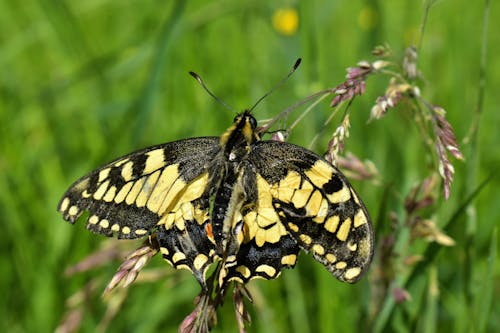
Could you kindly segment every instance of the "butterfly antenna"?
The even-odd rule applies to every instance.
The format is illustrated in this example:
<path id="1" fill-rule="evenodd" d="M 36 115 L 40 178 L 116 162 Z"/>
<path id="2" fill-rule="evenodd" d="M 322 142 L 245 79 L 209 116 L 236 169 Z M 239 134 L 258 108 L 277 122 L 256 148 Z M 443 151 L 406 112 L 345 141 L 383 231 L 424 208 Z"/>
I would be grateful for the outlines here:
<path id="1" fill-rule="evenodd" d="M 287 80 L 295 71 L 299 66 L 301 62 L 301 58 L 298 58 L 289 73 L 282 79 L 270 90 L 259 99 L 257 101 L 249 110 L 249 111 L 253 111 L 258 104 L 268 96 L 283 85 Z"/>
<path id="2" fill-rule="evenodd" d="M 192 71 L 190 71 L 189 74 L 198 81 L 198 82 L 209 95 L 216 100 L 216 101 L 227 109 L 237 113 L 237 111 L 232 107 L 226 103 L 221 99 L 217 97 L 214 93 L 211 92 L 205 84 L 201 77 L 199 75 Z"/>

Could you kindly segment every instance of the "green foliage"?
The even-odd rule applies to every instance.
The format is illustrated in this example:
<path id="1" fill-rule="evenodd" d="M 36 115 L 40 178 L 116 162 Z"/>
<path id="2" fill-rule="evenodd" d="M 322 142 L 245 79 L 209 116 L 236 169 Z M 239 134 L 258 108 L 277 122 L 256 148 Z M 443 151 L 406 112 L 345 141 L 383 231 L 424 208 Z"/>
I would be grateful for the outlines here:
<path id="1" fill-rule="evenodd" d="M 99 295 L 120 264 L 119 259 L 68 278 L 63 271 L 101 247 L 102 237 L 85 232 L 82 222 L 70 227 L 55 210 L 59 198 L 74 179 L 114 158 L 145 146 L 191 136 L 219 135 L 231 124 L 234 114 L 215 103 L 187 72 L 194 69 L 220 98 L 239 110 L 249 107 L 289 70 L 296 58 L 303 57 L 302 65 L 285 85 L 261 103 L 254 113 L 259 120 L 273 117 L 299 99 L 344 82 L 345 70 L 363 59 L 374 60 L 370 53 L 375 46 L 388 43 L 396 56 L 402 59 L 405 47 L 418 43 L 425 8 L 421 1 L 304 1 L 295 5 L 299 15 L 299 30 L 283 36 L 272 24 L 273 14 L 288 2 L 250 1 L 156 1 L 6 1 L 0 3 L 0 194 L 0 217 L 3 227 L 0 263 L 0 330 L 8 332 L 50 332 L 56 329 L 70 309 L 82 309 L 81 331 L 174 332 L 193 307 L 193 300 L 199 291 L 197 282 L 186 272 L 174 272 L 157 255 L 146 269 L 162 271 L 151 283 L 133 283 L 122 303 L 120 291 L 104 304 Z M 378 182 L 353 182 L 371 213 L 380 241 L 393 234 L 399 256 L 423 255 L 419 264 L 384 266 L 380 249 L 368 275 L 355 285 L 341 284 L 306 254 L 301 256 L 297 267 L 274 281 L 254 281 L 248 286 L 254 299 L 250 332 L 329 332 L 366 331 L 487 332 L 500 331 L 499 266 L 496 222 L 500 220 L 498 201 L 500 180 L 496 173 L 500 162 L 497 146 L 500 141 L 498 104 L 500 80 L 499 34 L 491 30 L 483 41 L 484 1 L 437 1 L 428 14 L 417 65 L 425 78 L 419 83 L 423 96 L 447 110 L 446 118 L 454 129 L 466 161 L 454 161 L 455 173 L 448 202 L 439 193 L 429 217 L 456 243 L 449 248 L 419 239 L 409 244 L 409 231 L 393 223 L 405 220 L 404 199 L 413 187 L 435 170 L 411 113 L 404 112 L 405 105 L 390 110 L 384 118 L 366 124 L 377 96 L 385 94 L 386 79 L 369 78 L 365 95 L 357 97 L 350 107 L 350 136 L 345 142 L 346 150 L 373 162 L 379 171 Z M 321 134 L 313 150 L 324 153 L 332 133 L 342 120 L 340 112 L 326 128 L 321 127 L 332 111 L 326 100 L 313 109 L 293 131 L 289 141 L 307 147 L 317 132 Z M 237 326 L 229 296 L 214 332 L 234 332 Z M 494 1 L 487 12 L 492 23 L 500 19 L 499 3 Z M 383 273 L 395 276 L 386 290 L 377 278 Z M 409 294 L 410 299 L 398 304 L 394 293 Z M 298 112 L 276 126 L 284 128 L 297 118 Z M 140 245 L 136 242 L 118 242 L 130 251 Z M 486 82 L 480 85 L 481 61 Z"/>

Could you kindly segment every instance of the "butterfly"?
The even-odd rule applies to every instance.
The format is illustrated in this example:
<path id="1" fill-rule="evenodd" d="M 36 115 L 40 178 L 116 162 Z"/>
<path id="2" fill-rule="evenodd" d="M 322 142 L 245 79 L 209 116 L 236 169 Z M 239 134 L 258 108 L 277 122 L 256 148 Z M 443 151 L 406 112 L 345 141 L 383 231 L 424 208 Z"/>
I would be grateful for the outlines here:
<path id="1" fill-rule="evenodd" d="M 372 259 L 374 244 L 373 228 L 367 209 L 344 175 L 328 161 L 311 151 L 293 144 L 274 140 L 262 140 L 256 120 L 249 110 L 236 115 L 233 123 L 222 136 L 190 138 L 149 147 L 121 157 L 77 180 L 64 194 L 58 205 L 58 210 L 66 221 L 73 223 L 85 212 L 89 212 L 86 227 L 95 233 L 126 239 L 154 237 L 164 258 L 176 269 L 187 269 L 191 271 L 203 289 L 207 290 L 206 273 L 212 263 L 219 262 L 218 279 L 223 283 L 235 281 L 243 284 L 255 278 L 272 279 L 278 277 L 283 269 L 295 267 L 300 250 L 309 253 L 339 280 L 352 283 L 357 281 L 367 269 Z"/>

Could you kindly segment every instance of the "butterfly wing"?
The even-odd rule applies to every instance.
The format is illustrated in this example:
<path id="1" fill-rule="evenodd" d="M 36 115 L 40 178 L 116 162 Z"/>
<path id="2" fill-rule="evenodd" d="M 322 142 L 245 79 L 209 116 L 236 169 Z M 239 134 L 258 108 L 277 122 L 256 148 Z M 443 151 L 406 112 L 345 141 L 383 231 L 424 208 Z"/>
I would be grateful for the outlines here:
<path id="1" fill-rule="evenodd" d="M 164 257 L 177 268 L 188 268 L 201 278 L 206 268 L 212 262 L 210 252 L 212 244 L 205 230 L 209 220 L 208 194 L 205 194 L 209 181 L 208 166 L 219 150 L 219 138 L 214 137 L 188 139 L 150 147 L 119 158 L 81 178 L 70 187 L 59 202 L 58 209 L 66 220 L 73 224 L 86 210 L 88 212 L 87 227 L 91 231 L 108 236 L 129 239 L 142 237 L 156 231 L 159 245 Z M 202 262 L 200 257 L 196 262 L 196 254 L 203 254 L 208 258 Z"/>
<path id="2" fill-rule="evenodd" d="M 316 260 L 320 262 L 337 278 L 346 282 L 356 282 L 362 275 L 371 261 L 373 253 L 373 229 L 367 210 L 352 187 L 340 171 L 324 159 L 312 152 L 296 145 L 275 141 L 259 141 L 253 145 L 249 160 L 257 174 L 256 179 L 259 196 L 264 190 L 268 193 L 264 207 L 257 203 L 255 213 L 271 218 L 273 227 L 265 230 L 262 223 L 258 223 L 251 242 L 245 246 L 256 247 L 261 252 L 265 252 L 263 245 L 275 240 L 285 240 L 290 236 L 305 252 L 311 252 Z M 289 256 L 284 262 L 293 262 Z M 245 225 L 251 224 L 251 220 L 246 220 Z"/>

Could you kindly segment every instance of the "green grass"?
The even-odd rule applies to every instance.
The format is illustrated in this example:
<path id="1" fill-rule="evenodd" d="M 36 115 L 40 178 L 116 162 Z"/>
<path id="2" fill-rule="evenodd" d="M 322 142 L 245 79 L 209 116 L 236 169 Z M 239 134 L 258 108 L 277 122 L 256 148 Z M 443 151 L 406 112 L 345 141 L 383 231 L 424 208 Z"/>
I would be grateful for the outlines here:
<path id="1" fill-rule="evenodd" d="M 6 1 L 0 2 L 0 215 L 2 226 L 0 269 L 0 330 L 7 332 L 49 332 L 55 329 L 67 311 L 65 301 L 92 280 L 96 281 L 95 289 L 82 304 L 81 332 L 95 332 L 107 309 L 99 295 L 119 264 L 119 260 L 73 277 L 65 277 L 63 271 L 99 248 L 105 238 L 85 232 L 82 222 L 70 227 L 55 210 L 58 200 L 72 181 L 111 159 L 145 146 L 191 136 L 221 135 L 235 115 L 218 104 L 186 73 L 195 70 L 218 96 L 237 109 L 247 108 L 285 75 L 297 57 L 304 58 L 300 68 L 285 85 L 259 105 L 254 115 L 260 120 L 270 118 L 298 100 L 320 90 L 335 86 L 344 80 L 345 69 L 363 59 L 372 59 L 370 52 L 376 45 L 388 43 L 396 55 L 402 55 L 405 48 L 416 41 L 424 13 L 422 1 L 305 1 L 298 4 L 299 30 L 291 36 L 280 35 L 271 24 L 272 13 L 287 2 L 251 1 L 172 1 L 164 2 L 128 1 Z M 361 158 L 373 161 L 380 173 L 378 183 L 352 181 L 369 210 L 375 223 L 377 242 L 393 233 L 399 255 L 422 255 L 424 260 L 413 266 L 401 266 L 402 258 L 392 258 L 399 265 L 383 266 L 380 249 L 368 275 L 355 285 L 341 284 L 309 256 L 302 255 L 297 266 L 274 281 L 256 281 L 249 284 L 254 300 L 250 332 L 346 332 L 351 331 L 404 332 L 500 332 L 500 282 L 497 236 L 500 217 L 498 167 L 500 163 L 499 144 L 500 35 L 494 31 L 500 16 L 499 2 L 489 4 L 489 32 L 483 41 L 484 1 L 437 1 L 429 12 L 419 56 L 419 68 L 426 79 L 418 85 L 426 99 L 445 108 L 466 160 L 453 162 L 456 171 L 450 199 L 445 202 L 440 193 L 428 215 L 457 243 L 451 248 L 420 240 L 409 244 L 407 228 L 392 229 L 389 211 L 404 221 L 403 199 L 412 187 L 433 171 L 426 148 L 410 114 L 402 109 L 392 110 L 381 120 L 366 124 L 374 100 L 385 91 L 386 78 L 368 79 L 366 95 L 356 98 L 351 108 L 351 132 L 345 147 Z M 174 332 L 192 308 L 199 286 L 187 272 L 174 272 L 160 258 L 154 258 L 149 267 L 167 270 L 167 276 L 155 282 L 133 284 L 120 310 L 108 325 L 107 332 Z M 307 146 L 331 112 L 327 100 L 314 109 L 294 131 L 288 141 Z M 396 305 L 391 290 L 386 294 L 376 278 L 394 268 L 392 284 L 408 290 L 412 300 Z M 229 297 L 214 332 L 236 332 L 236 322 Z M 314 151 L 325 152 L 329 138 L 341 119 L 338 115 L 322 133 Z M 485 46 L 484 85 L 480 90 L 481 48 Z M 463 142 L 473 122 L 478 121 L 477 135 L 467 142 Z M 133 250 L 137 241 L 124 244 Z"/>

